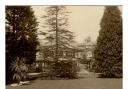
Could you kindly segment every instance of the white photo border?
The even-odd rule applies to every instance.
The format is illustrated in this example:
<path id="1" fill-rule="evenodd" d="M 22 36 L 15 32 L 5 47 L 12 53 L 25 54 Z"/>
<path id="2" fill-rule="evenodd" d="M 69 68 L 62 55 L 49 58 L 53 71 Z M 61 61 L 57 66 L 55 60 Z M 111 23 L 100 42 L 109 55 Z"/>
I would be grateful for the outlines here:
<path id="1" fill-rule="evenodd" d="M 0 3 L 0 28 L 1 26 L 0 33 L 0 66 L 1 64 L 0 71 L 0 89 L 4 89 L 6 88 L 5 83 L 5 6 L 8 5 L 122 5 L 123 9 L 123 17 L 122 15 L 123 19 L 123 89 L 128 89 L 127 82 L 128 84 L 128 65 L 127 67 L 128 63 L 128 1 L 126 0 L 1 0 Z"/>

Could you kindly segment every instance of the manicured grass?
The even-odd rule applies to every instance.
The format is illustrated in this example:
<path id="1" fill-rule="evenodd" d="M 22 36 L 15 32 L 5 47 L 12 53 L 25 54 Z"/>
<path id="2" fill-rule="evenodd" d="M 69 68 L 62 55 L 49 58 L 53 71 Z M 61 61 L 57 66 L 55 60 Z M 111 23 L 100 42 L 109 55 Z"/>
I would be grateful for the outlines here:
<path id="1" fill-rule="evenodd" d="M 109 79 L 105 78 L 107 79 L 95 78 L 81 78 L 81 79 L 65 80 L 35 80 L 31 83 L 29 84 L 31 85 L 25 85 L 16 87 L 12 87 L 8 85 L 6 88 L 7 89 L 122 89 L 122 79 Z"/>

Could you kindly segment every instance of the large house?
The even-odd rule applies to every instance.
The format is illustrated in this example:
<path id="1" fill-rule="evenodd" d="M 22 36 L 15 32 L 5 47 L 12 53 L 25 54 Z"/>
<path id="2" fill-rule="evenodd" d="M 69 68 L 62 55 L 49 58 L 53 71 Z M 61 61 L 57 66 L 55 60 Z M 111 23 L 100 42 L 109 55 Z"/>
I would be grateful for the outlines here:
<path id="1" fill-rule="evenodd" d="M 66 47 L 59 47 L 58 56 L 60 61 L 61 60 L 66 60 L 66 59 L 68 60 L 69 58 L 73 60 L 77 61 L 81 60 L 84 61 L 87 66 L 87 68 L 91 68 L 92 65 L 94 61 L 94 54 L 95 44 L 89 40 L 87 39 L 86 38 L 85 42 L 79 44 L 77 43 L 76 42 L 74 46 L 74 44 L 70 46 Z M 37 65 L 41 63 L 41 65 L 45 66 L 44 65 L 44 62 L 49 59 L 49 61 L 54 61 L 55 55 L 55 47 L 54 45 L 50 46 L 51 45 L 44 45 L 46 46 L 41 46 L 40 50 L 41 49 L 37 54 L 37 58 L 36 62 L 37 60 Z"/>
<path id="2" fill-rule="evenodd" d="M 54 62 L 55 54 L 55 46 L 45 46 L 47 45 L 41 47 L 39 52 L 37 52 L 36 59 L 36 66 L 38 67 L 39 66 L 43 66 L 44 67 L 48 65 L 48 63 L 52 62 L 53 60 Z M 78 48 L 71 46 L 67 46 L 69 47 L 59 47 L 58 54 L 58 61 L 65 60 L 71 60 L 75 62 L 78 62 L 78 58 L 82 55 L 79 54 L 82 53 L 83 50 L 79 49 L 76 49 Z"/>

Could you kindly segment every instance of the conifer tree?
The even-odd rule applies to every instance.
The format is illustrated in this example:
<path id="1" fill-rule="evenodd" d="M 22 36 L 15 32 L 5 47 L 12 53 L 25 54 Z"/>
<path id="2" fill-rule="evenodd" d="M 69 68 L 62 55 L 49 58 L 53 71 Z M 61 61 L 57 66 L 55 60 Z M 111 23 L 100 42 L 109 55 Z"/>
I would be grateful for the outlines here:
<path id="1" fill-rule="evenodd" d="M 67 17 L 68 15 L 66 14 L 70 12 L 66 11 L 66 7 L 64 6 L 50 6 L 46 8 L 46 15 L 43 15 L 43 17 L 45 20 L 45 27 L 48 27 L 49 30 L 48 31 L 46 34 L 47 34 L 45 39 L 49 42 L 53 42 L 53 45 L 51 45 L 55 47 L 55 60 L 58 60 L 58 53 L 60 49 L 61 48 L 65 47 L 67 48 L 69 47 L 71 42 L 73 42 L 73 36 L 74 38 L 73 33 L 74 32 L 69 31 L 68 28 L 68 17 Z"/>
<path id="2" fill-rule="evenodd" d="M 97 46 L 96 46 L 94 54 L 95 58 L 95 64 L 94 62 L 95 66 L 94 67 L 97 72 L 101 72 L 102 73 L 102 77 L 121 77 L 122 75 L 122 20 L 121 13 L 118 7 L 116 6 L 106 6 L 105 9 L 100 25 L 101 28 L 99 32 L 99 36 L 97 40 Z"/>
<path id="3" fill-rule="evenodd" d="M 11 79 L 12 75 L 11 75 L 12 73 L 10 71 L 10 64 L 17 59 L 17 57 L 21 59 L 24 59 L 25 62 L 30 64 L 35 60 L 36 56 L 36 47 L 38 43 L 37 40 L 37 26 L 38 24 L 34 15 L 34 13 L 31 7 L 29 6 L 6 6 L 6 25 L 5 23 L 6 27 L 6 70 L 7 78 Z"/>
<path id="4" fill-rule="evenodd" d="M 77 69 L 75 68 L 76 66 L 77 65 L 72 63 L 74 63 L 71 59 L 71 58 L 65 61 L 66 60 L 59 61 L 59 57 L 62 57 L 59 54 L 60 51 L 63 51 L 63 49 L 70 49 L 72 41 L 73 43 L 74 41 L 73 42 L 74 35 L 73 37 L 73 32 L 69 31 L 68 28 L 68 17 L 67 13 L 68 13 L 65 6 L 50 6 L 46 8 L 46 15 L 43 15 L 43 17 L 45 20 L 45 27 L 49 28 L 48 29 L 48 32 L 46 32 L 45 39 L 49 42 L 51 43 L 51 47 L 55 50 L 54 51 L 55 56 L 51 58 L 54 58 L 54 62 L 51 66 L 50 71 L 51 69 L 51 73 L 49 73 L 53 76 L 59 75 L 61 77 L 75 78 L 76 77 L 76 73 Z M 50 48 L 49 46 L 48 48 Z"/>

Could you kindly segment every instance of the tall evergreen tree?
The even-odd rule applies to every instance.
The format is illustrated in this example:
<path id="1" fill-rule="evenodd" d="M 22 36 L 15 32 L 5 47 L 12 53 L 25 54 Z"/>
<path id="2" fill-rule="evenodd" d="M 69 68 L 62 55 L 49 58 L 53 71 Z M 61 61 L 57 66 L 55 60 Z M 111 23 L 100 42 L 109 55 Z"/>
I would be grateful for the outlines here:
<path id="1" fill-rule="evenodd" d="M 36 56 L 36 47 L 38 42 L 37 41 L 37 26 L 38 24 L 34 15 L 34 13 L 31 7 L 29 6 L 6 6 L 6 25 L 5 23 L 6 27 L 6 74 L 7 74 L 6 78 L 9 79 L 7 78 L 11 79 L 12 75 L 12 73 L 10 71 L 10 64 L 15 60 L 16 60 L 17 57 L 21 59 L 25 59 L 26 64 L 27 63 L 31 63 L 35 60 Z"/>
<path id="2" fill-rule="evenodd" d="M 53 45 L 51 46 L 55 47 L 55 59 L 58 60 L 58 53 L 60 49 L 60 48 L 64 47 L 68 48 L 71 42 L 73 42 L 73 36 L 74 38 L 73 33 L 74 32 L 69 31 L 68 28 L 68 19 L 67 15 L 68 17 L 67 13 L 69 12 L 66 11 L 66 7 L 64 6 L 50 6 L 46 8 L 46 15 L 43 15 L 43 17 L 45 20 L 45 27 L 48 27 L 49 30 L 48 31 L 45 39 L 49 41 L 47 42 L 53 42 Z"/>
<path id="3" fill-rule="evenodd" d="M 122 75 L 122 20 L 121 13 L 118 7 L 116 6 L 106 6 L 105 9 L 103 16 L 103 17 L 100 24 L 101 30 L 99 32 L 99 36 L 97 40 L 97 46 L 96 46 L 94 55 L 95 57 L 95 68 L 97 72 L 101 72 L 103 76 L 101 77 L 121 77 Z"/>
<path id="4" fill-rule="evenodd" d="M 73 42 L 73 37 L 74 39 L 73 32 L 69 31 L 68 28 L 68 17 L 67 13 L 68 13 L 65 6 L 50 6 L 46 8 L 46 15 L 43 15 L 43 17 L 45 20 L 45 27 L 48 27 L 48 32 L 46 32 L 46 36 L 45 39 L 49 42 L 51 43 L 49 48 L 51 47 L 53 51 L 54 49 L 54 54 L 52 58 L 54 58 L 54 62 L 50 64 L 51 76 L 54 76 L 59 75 L 61 77 L 75 78 L 76 76 L 77 69 L 76 68 L 76 64 L 71 60 L 66 60 L 68 61 L 62 60 L 63 61 L 58 61 L 61 56 L 59 55 L 62 50 L 66 48 L 67 49 L 69 49 L 71 46 L 71 42 Z M 46 49 L 50 51 L 52 50 L 48 49 Z"/>

